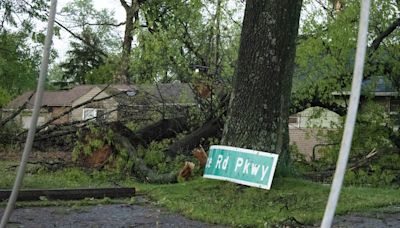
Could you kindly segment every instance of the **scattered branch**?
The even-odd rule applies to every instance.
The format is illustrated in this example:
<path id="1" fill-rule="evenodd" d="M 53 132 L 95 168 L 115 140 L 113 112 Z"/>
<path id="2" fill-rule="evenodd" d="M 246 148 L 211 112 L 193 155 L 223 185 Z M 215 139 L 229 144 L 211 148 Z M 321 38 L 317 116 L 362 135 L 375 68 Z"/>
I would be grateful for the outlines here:
<path id="1" fill-rule="evenodd" d="M 98 52 L 105 57 L 109 56 L 104 51 L 90 43 L 80 36 L 75 33 L 59 22 L 60 21 L 55 20 L 55 23 L 66 31 L 75 38 L 81 41 L 86 45 L 92 48 Z"/>
<path id="2" fill-rule="evenodd" d="M 7 123 L 13 119 L 24 110 L 32 97 L 35 93 L 33 92 L 24 103 L 23 105 L 22 105 L 15 111 L 10 115 L 4 119 L 0 121 L 0 127 L 2 127 Z"/>
<path id="3" fill-rule="evenodd" d="M 108 85 L 107 85 L 99 92 L 90 99 L 75 106 L 74 106 L 58 115 L 52 118 L 42 125 L 37 128 L 35 132 L 39 132 L 49 126 L 53 124 L 54 121 L 59 119 L 64 116 L 70 113 L 74 110 L 88 104 L 103 101 L 109 99 L 123 93 L 123 92 L 118 93 L 103 97 L 104 98 L 95 99 L 98 95 L 104 91 L 110 86 Z M 24 131 L 17 135 L 20 136 L 28 132 L 27 131 L 27 130 Z"/>
<path id="4" fill-rule="evenodd" d="M 85 27 L 86 25 L 91 26 L 109 26 L 118 27 L 126 24 L 126 22 L 121 22 L 117 24 L 111 23 L 84 23 Z"/>

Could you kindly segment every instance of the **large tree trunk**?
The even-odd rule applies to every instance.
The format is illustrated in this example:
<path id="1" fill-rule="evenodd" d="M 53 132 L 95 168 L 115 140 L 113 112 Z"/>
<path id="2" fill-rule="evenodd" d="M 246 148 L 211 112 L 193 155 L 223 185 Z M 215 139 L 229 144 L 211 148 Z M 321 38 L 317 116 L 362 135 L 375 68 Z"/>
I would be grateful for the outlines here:
<path id="1" fill-rule="evenodd" d="M 299 19 L 302 0 L 297 0 L 247 0 L 240 43 L 238 63 L 235 80 L 223 136 L 223 144 L 276 153 L 280 153 L 280 161 L 287 165 L 290 159 L 288 151 L 288 123 L 289 103 L 294 65 L 295 49 L 295 42 L 298 32 Z"/>
<path id="2" fill-rule="evenodd" d="M 120 0 L 121 5 L 124 7 L 126 14 L 126 20 L 124 36 L 124 41 L 123 39 L 121 62 L 115 75 L 114 76 L 114 83 L 124 84 L 129 83 L 130 79 L 130 73 L 129 71 L 131 50 L 132 48 L 133 32 L 135 28 L 134 23 L 138 21 L 139 11 L 139 1 L 135 0 L 131 0 L 129 5 L 126 0 Z"/>

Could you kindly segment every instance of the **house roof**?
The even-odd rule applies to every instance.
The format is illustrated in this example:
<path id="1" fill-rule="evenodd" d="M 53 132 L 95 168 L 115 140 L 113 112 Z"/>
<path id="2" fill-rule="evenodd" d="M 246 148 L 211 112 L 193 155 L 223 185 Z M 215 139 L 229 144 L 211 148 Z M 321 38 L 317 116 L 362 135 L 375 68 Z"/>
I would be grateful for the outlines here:
<path id="1" fill-rule="evenodd" d="M 147 85 L 112 85 L 104 91 L 110 94 L 122 93 L 115 97 L 119 103 L 127 105 L 144 105 L 162 103 L 182 103 L 191 104 L 195 103 L 194 94 L 188 84 L 180 83 L 168 83 L 170 84 Z M 42 105 L 49 107 L 71 106 L 74 101 L 88 92 L 95 87 L 103 89 L 107 85 L 79 85 L 70 90 L 60 91 L 45 91 L 43 97 L 43 101 Z M 5 107 L 9 109 L 15 109 L 21 106 L 26 102 L 33 92 L 31 90 L 30 92 L 26 92 L 13 100 Z M 36 94 L 34 94 L 29 101 L 26 108 L 31 109 L 33 106 Z"/>
<path id="2" fill-rule="evenodd" d="M 381 77 L 370 78 L 363 81 L 362 84 L 363 89 L 368 90 L 366 91 L 381 92 L 396 92 L 393 85 L 390 80 L 383 78 L 385 77 L 379 76 Z"/>
<path id="3" fill-rule="evenodd" d="M 126 105 L 153 105 L 162 103 L 173 104 L 171 103 L 187 104 L 191 104 L 195 103 L 195 96 L 189 85 L 184 83 L 167 83 L 163 84 L 156 84 L 158 85 L 151 84 L 135 85 L 130 88 L 130 90 L 127 90 L 128 93 L 121 95 L 116 96 L 117 101 L 121 104 Z M 111 90 L 115 90 L 115 88 L 112 88 L 106 92 L 108 92 Z M 122 90 L 118 89 L 120 91 Z"/>
<path id="4" fill-rule="evenodd" d="M 362 81 L 362 89 L 364 93 L 372 93 L 376 96 L 396 96 L 399 94 L 398 93 L 391 82 L 391 81 L 382 76 L 374 76 L 376 77 L 371 77 Z M 346 91 L 342 92 L 334 92 L 331 94 L 336 95 L 350 95 L 350 91 Z"/>
<path id="5" fill-rule="evenodd" d="M 91 90 L 95 86 L 91 85 L 81 85 L 73 88 L 73 89 L 65 91 L 45 91 L 43 95 L 43 100 L 41 105 L 51 107 L 58 106 L 71 106 L 73 101 L 82 96 Z M 28 91 L 19 96 L 10 102 L 6 107 L 10 109 L 15 109 L 23 105 L 33 93 L 32 91 Z M 32 109 L 34 104 L 36 93 L 30 98 L 27 104 L 27 109 Z"/>

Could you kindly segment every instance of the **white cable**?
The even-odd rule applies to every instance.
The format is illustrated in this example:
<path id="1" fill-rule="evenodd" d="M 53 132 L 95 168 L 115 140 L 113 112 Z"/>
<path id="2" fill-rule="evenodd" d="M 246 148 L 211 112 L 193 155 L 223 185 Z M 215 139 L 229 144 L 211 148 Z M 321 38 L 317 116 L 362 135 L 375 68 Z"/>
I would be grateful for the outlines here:
<path id="1" fill-rule="evenodd" d="M 52 0 L 51 2 L 49 19 L 48 20 L 48 26 L 47 31 L 41 64 L 40 71 L 35 99 L 34 107 L 31 120 L 30 126 L 25 144 L 23 153 L 17 175 L 7 206 L 5 210 L 0 224 L 0 228 L 4 228 L 7 224 L 15 205 L 16 200 L 18 196 L 18 192 L 20 188 L 25 172 L 26 166 L 32 146 L 36 130 L 37 121 L 39 116 L 40 110 L 42 103 L 45 81 L 47 75 L 49 62 L 49 58 L 52 40 L 54 25 L 56 10 L 57 0 Z"/>
<path id="2" fill-rule="evenodd" d="M 370 0 L 363 0 L 361 4 L 360 20 L 355 63 L 353 74 L 353 78 L 351 92 L 349 107 L 346 119 L 344 133 L 343 133 L 339 156 L 333 181 L 331 187 L 329 198 L 326 207 L 325 212 L 321 226 L 323 228 L 329 228 L 332 224 L 340 193 L 351 147 L 352 140 L 357 113 L 360 95 L 363 75 L 363 71 L 366 52 L 367 45 L 368 25 L 370 4 Z"/>

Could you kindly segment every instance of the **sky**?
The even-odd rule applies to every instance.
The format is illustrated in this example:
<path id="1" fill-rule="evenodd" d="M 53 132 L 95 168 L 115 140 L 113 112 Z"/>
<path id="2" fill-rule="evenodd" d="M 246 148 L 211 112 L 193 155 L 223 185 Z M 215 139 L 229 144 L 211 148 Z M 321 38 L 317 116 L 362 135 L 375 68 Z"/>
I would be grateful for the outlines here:
<path id="1" fill-rule="evenodd" d="M 93 0 L 93 3 L 96 9 L 97 10 L 106 9 L 110 11 L 114 11 L 114 16 L 118 23 L 124 21 L 125 17 L 125 12 L 119 1 L 120 0 Z M 60 37 L 56 37 L 56 35 L 53 39 L 54 47 L 58 52 L 59 57 L 57 61 L 62 61 L 65 57 L 69 45 L 69 41 L 71 37 L 69 33 L 62 29 L 60 31 Z M 62 0 L 58 1 L 57 8 L 57 14 L 56 19 L 62 21 L 62 17 L 59 14 L 64 6 L 65 7 L 68 3 L 72 2 L 72 0 Z M 120 30 L 120 34 L 123 34 L 123 25 L 118 28 Z M 42 26 L 46 26 L 45 24 Z"/>
<path id="2" fill-rule="evenodd" d="M 92 0 L 94 5 L 97 10 L 106 9 L 114 12 L 114 17 L 118 23 L 125 21 L 125 11 L 121 5 L 119 0 Z M 71 37 L 69 33 L 62 29 L 60 30 L 61 36 L 59 37 L 53 37 L 54 47 L 58 52 L 59 58 L 55 61 L 58 62 L 64 60 L 66 56 L 66 52 L 69 46 L 69 41 Z M 56 18 L 61 21 L 63 19 L 61 15 L 59 15 L 63 7 L 74 0 L 58 0 L 57 10 L 58 14 Z M 313 11 L 320 6 L 313 4 L 307 4 L 307 6 L 302 12 L 301 18 L 304 19 L 309 13 Z M 124 26 L 120 26 L 117 30 L 121 37 L 123 36 Z M 320 1 L 324 4 L 327 4 L 327 0 Z M 230 3 L 231 7 L 235 7 L 235 3 Z M 240 12 L 239 18 L 241 18 L 243 12 Z M 43 28 L 47 25 L 46 24 L 42 24 Z"/>

